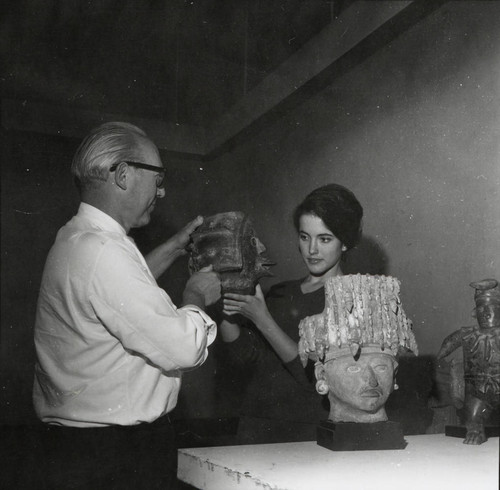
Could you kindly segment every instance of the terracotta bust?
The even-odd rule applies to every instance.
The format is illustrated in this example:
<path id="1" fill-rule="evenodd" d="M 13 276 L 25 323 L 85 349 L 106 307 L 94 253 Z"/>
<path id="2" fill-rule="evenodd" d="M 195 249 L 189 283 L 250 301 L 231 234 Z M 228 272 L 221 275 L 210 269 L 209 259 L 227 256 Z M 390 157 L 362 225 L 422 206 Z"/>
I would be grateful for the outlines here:
<path id="1" fill-rule="evenodd" d="M 475 289 L 475 315 L 478 325 L 460 328 L 445 338 L 437 357 L 440 359 L 447 356 L 461 346 L 463 353 L 463 380 L 455 379 L 458 374 L 452 370 L 452 398 L 459 409 L 463 403 L 465 415 L 465 444 L 479 445 L 486 441 L 485 423 L 492 412 L 499 408 L 500 402 L 500 290 L 498 281 L 494 279 L 487 279 L 469 284 Z"/>
<path id="2" fill-rule="evenodd" d="M 336 423 L 341 422 L 373 423 L 387 421 L 385 406 L 388 397 L 397 386 L 395 380 L 398 363 L 395 356 L 402 350 L 418 353 L 411 322 L 404 313 L 399 296 L 399 281 L 393 277 L 364 275 L 347 275 L 330 278 L 325 285 L 325 309 L 323 313 L 302 319 L 299 328 L 300 332 L 299 353 L 304 364 L 310 356 L 316 360 L 315 372 L 317 380 L 316 388 L 319 394 L 327 394 L 330 402 L 329 420 Z"/>
<path id="3" fill-rule="evenodd" d="M 206 266 L 212 265 L 214 270 L 220 274 L 222 287 L 222 293 L 231 292 L 242 294 L 254 294 L 255 286 L 260 278 L 272 275 L 269 270 L 269 266 L 275 265 L 264 256 L 266 248 L 257 237 L 251 220 L 242 212 L 233 211 L 218 214 L 204 218 L 202 225 L 191 235 L 192 241 L 190 252 L 189 266 L 191 271 L 197 271 Z"/>

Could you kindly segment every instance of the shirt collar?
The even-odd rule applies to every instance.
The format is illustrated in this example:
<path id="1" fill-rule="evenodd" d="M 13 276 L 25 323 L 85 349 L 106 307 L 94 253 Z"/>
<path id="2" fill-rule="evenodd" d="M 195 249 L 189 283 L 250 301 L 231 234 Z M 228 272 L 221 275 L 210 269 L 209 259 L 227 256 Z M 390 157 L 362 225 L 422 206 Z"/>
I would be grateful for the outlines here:
<path id="1" fill-rule="evenodd" d="M 83 202 L 81 202 L 78 211 L 78 216 L 91 220 L 95 225 L 99 226 L 103 230 L 122 234 L 126 235 L 125 229 L 114 219 L 106 213 L 91 205 Z"/>

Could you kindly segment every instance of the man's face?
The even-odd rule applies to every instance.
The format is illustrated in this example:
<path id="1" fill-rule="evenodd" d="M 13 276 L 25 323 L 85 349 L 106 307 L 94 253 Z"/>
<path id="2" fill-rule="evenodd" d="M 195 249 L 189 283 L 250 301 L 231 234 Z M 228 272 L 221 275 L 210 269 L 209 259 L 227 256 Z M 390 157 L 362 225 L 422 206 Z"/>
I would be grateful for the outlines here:
<path id="1" fill-rule="evenodd" d="M 149 170 L 131 167 L 130 171 L 134 173 L 131 191 L 131 205 L 132 211 L 131 222 L 131 228 L 141 227 L 146 225 L 150 222 L 152 213 L 158 198 L 164 198 L 165 192 L 163 188 L 157 186 L 159 173 Z M 150 142 L 145 140 L 139 146 L 137 154 L 136 161 L 142 163 L 163 168 L 159 153 L 155 145 Z"/>
<path id="2" fill-rule="evenodd" d="M 329 396 L 331 403 L 341 404 L 352 413 L 363 412 L 374 413 L 384 406 L 394 386 L 394 362 L 392 356 L 380 353 L 361 354 L 358 360 L 348 355 L 325 363 L 325 375 L 329 390 Z"/>

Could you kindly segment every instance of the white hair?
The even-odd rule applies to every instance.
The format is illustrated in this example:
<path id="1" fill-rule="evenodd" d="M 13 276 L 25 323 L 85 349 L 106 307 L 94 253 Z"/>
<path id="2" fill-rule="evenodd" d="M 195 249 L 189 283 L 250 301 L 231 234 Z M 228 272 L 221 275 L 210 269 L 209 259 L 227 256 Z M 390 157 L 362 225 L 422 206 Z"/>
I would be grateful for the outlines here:
<path id="1" fill-rule="evenodd" d="M 112 164 L 127 160 L 133 160 L 140 142 L 148 139 L 146 132 L 131 124 L 123 122 L 107 122 L 93 129 L 81 143 L 74 156 L 71 167 L 71 172 L 79 189 L 83 189 L 107 180 L 109 168 Z"/>

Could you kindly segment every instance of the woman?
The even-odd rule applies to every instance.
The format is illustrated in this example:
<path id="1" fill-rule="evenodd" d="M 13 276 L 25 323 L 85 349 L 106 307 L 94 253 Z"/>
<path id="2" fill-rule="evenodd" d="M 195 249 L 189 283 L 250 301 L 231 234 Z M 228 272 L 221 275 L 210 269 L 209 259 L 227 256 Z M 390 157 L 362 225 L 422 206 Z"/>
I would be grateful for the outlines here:
<path id="1" fill-rule="evenodd" d="M 299 323 L 302 318 L 322 312 L 324 308 L 324 284 L 328 278 L 342 274 L 341 261 L 343 253 L 354 247 L 360 238 L 363 209 L 352 192 L 339 184 L 329 184 L 312 191 L 294 211 L 294 223 L 298 233 L 300 253 L 309 272 L 305 278 L 283 282 L 272 287 L 265 299 L 258 284 L 255 296 L 231 294 L 224 295 L 224 312 L 227 318 L 220 324 L 220 331 L 231 361 L 246 369 L 251 366 L 253 371 L 242 407 L 242 415 L 238 432 L 239 442 L 246 443 L 286 442 L 316 439 L 316 426 L 319 421 L 328 417 L 328 407 L 322 405 L 322 400 L 314 390 L 313 365 L 308 366 L 304 371 L 298 357 Z M 242 328 L 234 315 L 241 315 L 253 323 L 249 328 Z"/>

